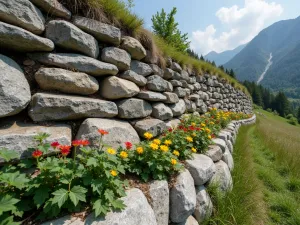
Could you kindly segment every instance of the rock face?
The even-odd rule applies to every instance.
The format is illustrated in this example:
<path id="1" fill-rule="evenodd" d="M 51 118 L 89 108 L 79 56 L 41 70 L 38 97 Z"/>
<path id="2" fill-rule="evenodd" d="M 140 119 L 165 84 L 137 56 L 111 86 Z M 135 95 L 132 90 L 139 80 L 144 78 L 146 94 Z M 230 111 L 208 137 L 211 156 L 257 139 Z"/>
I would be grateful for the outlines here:
<path id="1" fill-rule="evenodd" d="M 157 225 L 154 212 L 153 211 L 142 191 L 138 189 L 131 189 L 126 192 L 127 196 L 122 198 L 126 207 L 125 209 L 119 212 L 111 212 L 106 215 L 105 218 L 95 218 L 92 214 L 87 217 L 85 224 L 96 225 Z"/>
<path id="2" fill-rule="evenodd" d="M 73 216 L 70 215 L 57 219 L 50 221 L 45 222 L 40 225 L 85 225 L 85 223 L 80 219 L 82 218 L 75 217 L 71 217 Z"/>
<path id="3" fill-rule="evenodd" d="M 60 18 L 70 19 L 71 17 L 71 12 L 67 9 L 61 4 L 56 0 L 29 0 L 45 12 L 53 16 L 62 17 Z"/>
<path id="4" fill-rule="evenodd" d="M 155 92 L 149 91 L 142 91 L 136 96 L 139 98 L 150 101 L 154 101 L 154 102 L 158 101 L 162 101 L 166 100 L 166 98 L 163 94 Z"/>
<path id="5" fill-rule="evenodd" d="M 227 148 L 226 143 L 224 140 L 217 138 L 213 139 L 212 138 L 212 142 L 216 145 L 220 147 L 223 153 L 225 152 L 226 148 Z"/>
<path id="6" fill-rule="evenodd" d="M 99 142 L 99 136 L 98 129 L 108 130 L 109 134 L 103 136 L 103 141 L 108 145 L 114 148 L 118 148 L 120 146 L 125 147 L 124 143 L 128 141 L 134 144 L 136 144 L 140 142 L 139 136 L 132 126 L 126 121 L 117 120 L 113 119 L 95 118 L 89 118 L 84 121 L 81 125 L 77 134 L 76 139 L 86 139 L 90 140 L 92 146 L 98 146 Z"/>
<path id="7" fill-rule="evenodd" d="M 151 115 L 155 118 L 162 120 L 168 120 L 172 118 L 173 116 L 172 110 L 169 107 L 162 103 L 154 103 L 152 106 L 153 110 Z"/>
<path id="8" fill-rule="evenodd" d="M 224 192 L 229 191 L 232 189 L 232 178 L 228 167 L 226 163 L 221 160 L 215 163 L 216 168 L 216 172 L 210 181 L 210 185 L 217 185 L 220 190 Z"/>
<path id="9" fill-rule="evenodd" d="M 172 104 L 177 103 L 179 102 L 179 98 L 178 97 L 175 93 L 169 92 L 165 92 L 162 94 L 166 97 L 166 101 L 165 99 L 164 103 Z"/>
<path id="10" fill-rule="evenodd" d="M 0 23 L 0 39 L 1 45 L 6 48 L 15 50 L 16 51 L 28 52 L 37 51 L 52 51 L 54 48 L 54 44 L 51 40 L 44 38 L 38 36 L 21 28 L 8 24 L 1 22 Z"/>
<path id="11" fill-rule="evenodd" d="M 179 103 L 177 103 L 170 105 L 170 107 L 173 113 L 173 116 L 180 116 L 186 111 L 186 107 L 185 103 L 183 99 L 181 99 L 177 102 Z"/>
<path id="12" fill-rule="evenodd" d="M 139 41 L 129 36 L 124 36 L 122 39 L 122 41 L 121 48 L 125 49 L 128 53 L 130 53 L 132 59 L 140 60 L 146 57 L 146 51 Z"/>
<path id="13" fill-rule="evenodd" d="M 143 87 L 144 86 L 146 85 L 147 81 L 148 80 L 144 77 L 140 75 L 139 75 L 133 71 L 129 70 L 128 70 L 124 72 L 120 75 L 119 76 L 120 78 L 128 80 L 133 82 L 139 86 Z"/>
<path id="14" fill-rule="evenodd" d="M 223 154 L 221 148 L 219 146 L 215 145 L 210 145 L 208 151 L 204 154 L 211 158 L 214 162 L 216 162 L 222 159 Z"/>
<path id="15" fill-rule="evenodd" d="M 147 76 L 153 73 L 153 71 L 151 67 L 149 65 L 142 62 L 136 60 L 132 60 L 131 63 L 131 70 L 135 72 L 140 75 L 145 76 Z"/>
<path id="16" fill-rule="evenodd" d="M 111 75 L 115 75 L 119 72 L 116 66 L 111 64 L 105 63 L 92 58 L 77 54 L 65 53 L 31 53 L 33 54 L 29 54 L 29 57 L 39 62 L 47 65 L 60 67 L 62 68 L 76 70 L 80 72 L 82 72 L 95 76 Z"/>
<path id="17" fill-rule="evenodd" d="M 97 40 L 92 36 L 84 32 L 72 24 L 63 20 L 53 20 L 47 23 L 45 36 L 53 41 L 59 47 L 71 50 L 82 53 L 94 58 L 97 58 L 99 54 L 99 48 Z"/>
<path id="18" fill-rule="evenodd" d="M 111 99 L 116 99 L 127 98 L 132 97 L 138 94 L 140 90 L 138 86 L 134 83 L 130 81 L 119 78 L 115 76 L 111 76 L 106 78 L 101 82 L 100 87 L 100 93 L 104 98 Z"/>
<path id="19" fill-rule="evenodd" d="M 187 165 L 187 168 L 191 174 L 194 180 L 195 185 L 202 185 L 209 181 L 214 174 L 216 169 L 215 166 L 215 165 L 211 159 L 207 156 L 200 154 L 193 154 L 193 159 L 189 160 L 186 161 Z"/>
<path id="20" fill-rule="evenodd" d="M 0 77 L 1 75 L 0 84 L 0 118 L 8 116 L 14 115 L 25 109 L 29 102 L 31 98 L 30 88 L 28 83 L 24 75 L 22 70 L 16 62 L 9 58 L 5 56 L 0 54 Z"/>
<path id="21" fill-rule="evenodd" d="M 232 171 L 234 167 L 234 161 L 232 156 L 228 148 L 226 148 L 225 152 L 223 154 L 222 159 L 228 166 L 230 171 Z"/>
<path id="22" fill-rule="evenodd" d="M 88 33 L 92 35 L 99 41 L 113 44 L 118 46 L 120 44 L 121 40 L 121 33 L 120 29 L 110 25 L 102 23 L 98 21 L 91 19 L 86 18 L 84 17 L 76 16 L 74 17 L 73 18 L 73 23 L 78 27 Z"/>
<path id="23" fill-rule="evenodd" d="M 199 225 L 199 224 L 196 219 L 192 216 L 189 216 L 186 220 L 186 221 L 180 223 L 172 224 L 175 225 Z"/>
<path id="24" fill-rule="evenodd" d="M 32 148 L 36 147 L 36 143 L 33 137 L 39 133 L 47 133 L 51 135 L 45 140 L 48 142 L 52 142 L 57 141 L 63 145 L 70 145 L 72 136 L 71 131 L 71 126 L 67 125 L 60 124 L 48 126 L 42 126 L 31 124 L 25 124 L 21 122 L 11 123 L 5 123 L 1 123 L 0 134 L 0 148 L 6 148 L 10 150 L 14 150 L 20 154 L 20 158 L 25 158 L 31 156 L 31 152 L 28 151 L 28 148 Z"/>
<path id="25" fill-rule="evenodd" d="M 112 102 L 84 97 L 73 96 L 69 95 L 63 95 L 43 93 L 38 93 L 32 96 L 32 100 L 30 104 L 29 115 L 33 121 L 61 120 L 69 120 L 85 118 L 92 117 L 92 118 L 99 117 L 113 117 L 118 114 L 118 110 L 116 104 Z"/>
<path id="26" fill-rule="evenodd" d="M 34 6 L 29 0 L 0 0 L 0 20 L 20 27 L 25 29 L 33 33 L 37 34 L 41 34 L 44 30 L 45 29 L 44 24 L 45 19 L 39 9 Z"/>
<path id="27" fill-rule="evenodd" d="M 131 58 L 130 56 L 125 50 L 114 47 L 107 47 L 102 50 L 101 60 L 105 62 L 110 63 L 116 65 L 119 70 L 121 71 L 125 71 L 129 69 L 130 69 Z"/>
<path id="28" fill-rule="evenodd" d="M 213 207 L 210 197 L 206 190 L 204 186 L 197 186 L 196 189 L 196 208 L 194 214 L 194 215 L 196 219 L 199 223 L 200 224 L 206 219 L 210 217 L 212 213 Z"/>
<path id="29" fill-rule="evenodd" d="M 172 222 L 177 223 L 183 222 L 194 212 L 196 204 L 196 195 L 193 178 L 192 177 L 190 173 L 186 170 L 184 170 L 184 171 L 180 173 L 178 177 L 176 178 L 176 182 L 174 186 L 170 191 L 170 218 Z"/>
<path id="30" fill-rule="evenodd" d="M 151 199 L 151 205 L 155 215 L 157 223 L 157 225 L 168 225 L 169 215 L 169 193 L 168 182 L 166 181 L 155 181 L 150 184 L 150 187 L 149 192 Z"/>
<path id="31" fill-rule="evenodd" d="M 43 90 L 57 90 L 65 93 L 69 93 L 85 95 L 89 95 L 97 92 L 99 88 L 99 84 L 97 80 L 93 77 L 84 73 L 74 72 L 62 69 L 56 68 L 41 68 L 36 72 L 35 77 L 36 81 Z"/>
<path id="32" fill-rule="evenodd" d="M 147 78 L 148 82 L 147 83 L 147 88 L 152 91 L 163 92 L 168 91 L 168 83 L 170 82 L 168 82 L 159 76 L 157 75 L 152 75 Z"/>
<path id="33" fill-rule="evenodd" d="M 147 102 L 141 99 L 131 98 L 129 99 L 122 100 L 118 102 L 117 103 L 118 108 L 119 114 L 118 112 L 118 117 L 128 119 L 143 118 L 149 116 L 152 112 L 152 106 Z"/>
<path id="34" fill-rule="evenodd" d="M 143 137 L 143 136 L 145 132 L 149 132 L 155 137 L 163 133 L 166 129 L 166 125 L 163 121 L 156 119 L 146 119 L 138 121 L 134 125 L 134 127 L 140 136 Z"/>

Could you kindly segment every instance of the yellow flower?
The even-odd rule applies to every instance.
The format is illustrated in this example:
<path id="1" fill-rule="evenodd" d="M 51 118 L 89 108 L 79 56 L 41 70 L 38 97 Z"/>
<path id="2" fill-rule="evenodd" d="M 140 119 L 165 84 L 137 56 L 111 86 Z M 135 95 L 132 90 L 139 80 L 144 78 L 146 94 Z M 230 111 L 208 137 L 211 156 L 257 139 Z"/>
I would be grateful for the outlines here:
<path id="1" fill-rule="evenodd" d="M 206 128 L 206 132 L 209 133 L 211 133 L 211 130 L 208 128 Z"/>
<path id="2" fill-rule="evenodd" d="M 153 150 L 158 150 L 159 146 L 156 144 L 152 142 L 150 145 L 150 148 Z"/>
<path id="3" fill-rule="evenodd" d="M 150 133 L 148 132 L 146 132 L 145 134 L 144 132 L 144 137 L 149 140 L 150 139 L 154 136 Z"/>
<path id="4" fill-rule="evenodd" d="M 193 138 L 189 136 L 187 136 L 186 139 L 188 142 L 193 142 Z"/>
<path id="5" fill-rule="evenodd" d="M 197 149 L 193 147 L 191 148 L 192 152 L 196 153 L 197 151 Z"/>
<path id="6" fill-rule="evenodd" d="M 110 174 L 115 177 L 116 175 L 117 177 L 117 171 L 116 170 L 112 170 L 111 169 Z"/>
<path id="7" fill-rule="evenodd" d="M 196 123 L 192 122 L 194 123 L 191 123 L 192 126 L 196 126 Z"/>
<path id="8" fill-rule="evenodd" d="M 181 154 L 176 150 L 174 150 L 173 153 L 174 155 L 179 156 Z"/>
<path id="9" fill-rule="evenodd" d="M 112 148 L 108 148 L 107 151 L 109 154 L 114 155 L 116 154 L 116 150 Z"/>
<path id="10" fill-rule="evenodd" d="M 209 123 L 212 125 L 216 124 L 212 121 Z"/>
<path id="11" fill-rule="evenodd" d="M 158 139 L 154 139 L 153 142 L 154 143 L 158 145 L 162 144 L 160 143 L 162 142 Z"/>
<path id="12" fill-rule="evenodd" d="M 202 128 L 203 127 L 206 127 L 206 124 L 205 123 L 201 123 Z"/>
<path id="13" fill-rule="evenodd" d="M 208 139 L 212 139 L 211 135 L 208 135 Z"/>
<path id="14" fill-rule="evenodd" d="M 120 157 L 124 159 L 128 157 L 128 153 L 125 151 L 121 151 L 120 156 Z"/>
<path id="15" fill-rule="evenodd" d="M 164 144 L 168 146 L 172 144 L 172 141 L 170 140 L 166 140 L 165 139 Z"/>
<path id="16" fill-rule="evenodd" d="M 176 165 L 177 164 L 177 160 L 175 159 L 171 159 L 171 163 L 172 165 Z"/>
<path id="17" fill-rule="evenodd" d="M 192 132 L 192 136 L 195 137 L 198 135 L 194 132 L 193 134 Z"/>
<path id="18" fill-rule="evenodd" d="M 164 145 L 161 145 L 160 148 L 161 151 L 166 152 L 169 150 L 168 146 Z"/>
<path id="19" fill-rule="evenodd" d="M 142 154 L 144 150 L 143 147 L 137 147 L 136 150 L 138 154 Z"/>

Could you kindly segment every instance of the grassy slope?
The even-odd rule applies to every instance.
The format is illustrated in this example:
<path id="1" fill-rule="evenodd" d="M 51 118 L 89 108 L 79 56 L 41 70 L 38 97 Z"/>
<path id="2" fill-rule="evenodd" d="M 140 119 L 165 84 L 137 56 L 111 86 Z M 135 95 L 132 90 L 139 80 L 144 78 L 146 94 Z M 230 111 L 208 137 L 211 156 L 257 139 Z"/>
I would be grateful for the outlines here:
<path id="1" fill-rule="evenodd" d="M 300 157 L 300 127 L 293 126 L 287 123 L 285 119 L 264 111 L 260 109 L 258 117 L 258 121 L 256 125 L 241 128 L 235 148 L 234 157 L 236 167 L 233 172 L 234 188 L 232 192 L 222 199 L 218 198 L 217 205 L 217 215 L 211 220 L 210 224 L 239 224 L 248 225 L 253 224 L 300 225 L 300 165 L 299 161 Z"/>

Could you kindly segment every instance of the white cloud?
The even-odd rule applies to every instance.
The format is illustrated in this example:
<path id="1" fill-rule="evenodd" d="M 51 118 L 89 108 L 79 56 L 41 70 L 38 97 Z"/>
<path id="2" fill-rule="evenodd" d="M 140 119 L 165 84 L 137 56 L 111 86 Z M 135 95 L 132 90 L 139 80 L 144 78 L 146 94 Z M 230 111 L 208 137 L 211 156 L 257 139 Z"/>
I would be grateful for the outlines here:
<path id="1" fill-rule="evenodd" d="M 199 30 L 192 32 L 191 47 L 198 52 L 204 55 L 211 51 L 221 52 L 227 50 L 232 49 L 242 44 L 244 44 L 252 40 L 261 30 L 274 22 L 283 12 L 283 8 L 281 5 L 274 2 L 268 2 L 264 0 L 245 0 L 244 7 L 240 8 L 236 5 L 229 8 L 223 7 L 216 12 L 216 15 L 222 24 L 226 31 L 222 32 L 219 34 L 213 24 L 207 26 L 205 30 Z"/>

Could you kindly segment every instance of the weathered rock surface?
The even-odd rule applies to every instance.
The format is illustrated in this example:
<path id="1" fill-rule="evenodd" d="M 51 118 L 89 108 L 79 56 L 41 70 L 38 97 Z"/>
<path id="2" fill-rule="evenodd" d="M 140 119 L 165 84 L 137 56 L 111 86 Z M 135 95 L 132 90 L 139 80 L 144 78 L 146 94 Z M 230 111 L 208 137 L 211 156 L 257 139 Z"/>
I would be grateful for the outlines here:
<path id="1" fill-rule="evenodd" d="M 195 185 L 202 185 L 209 181 L 214 174 L 216 170 L 214 162 L 213 163 L 212 159 L 205 155 L 199 154 L 193 154 L 193 159 L 187 160 L 186 159 L 187 167 L 194 180 Z"/>
<path id="2" fill-rule="evenodd" d="M 40 87 L 44 90 L 57 90 L 66 93 L 70 93 L 84 95 L 89 95 L 97 92 L 99 88 L 99 84 L 97 80 L 93 77 L 84 73 L 68 71 L 63 69 L 55 68 L 40 68 L 35 74 L 35 78 Z"/>
<path id="3" fill-rule="evenodd" d="M 210 185 L 217 185 L 219 188 L 219 190 L 224 192 L 229 191 L 232 189 L 232 179 L 228 165 L 223 161 L 221 160 L 215 163 L 216 168 L 216 172 L 210 181 Z"/>
<path id="4" fill-rule="evenodd" d="M 161 77 L 163 77 L 164 72 L 158 65 L 154 64 L 150 64 L 151 69 L 152 67 L 153 73 L 153 74 L 158 75 Z"/>
<path id="5" fill-rule="evenodd" d="M 145 77 L 138 74 L 131 70 L 128 70 L 119 75 L 120 78 L 128 80 L 133 82 L 139 86 L 142 87 L 146 85 L 147 81 L 147 79 Z"/>
<path id="6" fill-rule="evenodd" d="M 0 20 L 4 22 L 18 26 L 36 34 L 41 34 L 44 30 L 45 29 L 44 24 L 45 19 L 39 9 L 33 5 L 30 1 L 26 0 L 0 0 Z"/>
<path id="7" fill-rule="evenodd" d="M 172 118 L 173 118 L 173 114 L 171 109 L 169 107 L 162 103 L 154 103 L 152 106 L 153 110 L 151 116 L 152 114 L 152 117 L 162 120 L 168 120 Z"/>
<path id="8" fill-rule="evenodd" d="M 196 208 L 194 214 L 194 215 L 196 219 L 199 223 L 200 224 L 206 219 L 210 217 L 212 213 L 213 207 L 210 197 L 206 190 L 204 186 L 196 186 Z"/>
<path id="9" fill-rule="evenodd" d="M 149 116 L 152 112 L 152 108 L 151 104 L 150 104 L 144 100 L 140 99 L 132 98 L 129 99 L 121 100 L 117 102 L 118 109 L 119 113 L 118 112 L 118 117 L 126 119 L 128 119 L 143 118 Z"/>
<path id="10" fill-rule="evenodd" d="M 144 120 L 137 121 L 134 125 L 134 127 L 140 136 L 143 137 L 143 136 L 145 132 L 149 132 L 155 137 L 163 133 L 166 129 L 166 125 L 163 121 L 156 119 L 142 119 Z"/>
<path id="11" fill-rule="evenodd" d="M 54 44 L 51 40 L 44 38 L 38 36 L 28 31 L 13 25 L 8 24 L 1 22 L 0 23 L 0 38 L 1 48 L 4 47 L 8 49 L 12 49 L 16 51 L 26 52 L 39 51 L 52 51 L 54 48 Z"/>
<path id="12" fill-rule="evenodd" d="M 169 215 L 169 193 L 168 182 L 166 181 L 154 181 L 150 184 L 149 193 L 149 194 L 151 198 L 151 205 L 155 215 L 157 223 L 157 225 L 168 225 Z"/>
<path id="13" fill-rule="evenodd" d="M 30 108 L 28 113 L 33 121 L 61 120 L 71 120 L 92 117 L 92 118 L 99 117 L 113 117 L 118 114 L 118 110 L 116 104 L 112 102 L 96 99 L 84 97 L 65 95 L 42 93 L 38 93 L 32 96 L 32 100 L 30 104 Z"/>
<path id="14" fill-rule="evenodd" d="M 132 59 L 140 60 L 146 57 L 146 51 L 139 41 L 129 36 L 123 36 L 122 39 L 121 48 L 125 49 L 131 56 Z"/>
<path id="15" fill-rule="evenodd" d="M 76 51 L 84 54 L 94 58 L 97 58 L 99 54 L 99 48 L 97 40 L 92 36 L 84 32 L 74 25 L 73 24 L 63 20 L 52 20 L 47 24 L 46 29 L 45 36 L 54 42 L 58 46 L 62 48 Z"/>
<path id="16" fill-rule="evenodd" d="M 172 62 L 171 69 L 179 73 L 183 70 L 182 69 L 181 66 L 177 63 L 176 62 Z"/>
<path id="17" fill-rule="evenodd" d="M 140 75 L 145 76 L 147 76 L 153 73 L 153 71 L 151 67 L 147 64 L 136 60 L 132 60 L 131 63 L 131 70 L 135 72 Z"/>
<path id="18" fill-rule="evenodd" d="M 208 151 L 204 154 L 211 158 L 214 162 L 216 162 L 222 159 L 223 154 L 221 148 L 219 146 L 215 145 L 211 145 L 208 147 Z"/>
<path id="19" fill-rule="evenodd" d="M 25 123 L 21 122 L 16 122 L 12 123 L 3 121 L 0 125 L 1 125 L 0 132 L 0 148 L 6 148 L 17 152 L 20 154 L 20 158 L 26 158 L 31 156 L 31 152 L 28 151 L 28 148 L 32 148 L 36 147 L 36 142 L 33 137 L 39 133 L 46 133 L 51 135 L 45 140 L 50 143 L 56 141 L 63 145 L 70 145 L 72 137 L 71 127 L 69 125 L 59 124 L 47 126 L 43 126 L 32 124 Z M 51 152 L 54 149 L 50 149 Z"/>
<path id="20" fill-rule="evenodd" d="M 124 50 L 119 48 L 113 47 L 107 47 L 102 50 L 101 59 L 102 61 L 116 65 L 119 70 L 121 71 L 125 71 L 129 69 L 130 69 L 131 58 L 129 54 Z"/>
<path id="21" fill-rule="evenodd" d="M 169 68 L 166 68 L 164 71 L 163 78 L 169 80 L 167 79 L 172 79 L 174 75 L 174 71 Z"/>
<path id="22" fill-rule="evenodd" d="M 162 94 L 157 92 L 147 91 L 142 91 L 136 96 L 139 98 L 150 101 L 155 101 L 153 102 L 159 101 L 163 101 L 167 99 L 165 95 Z"/>
<path id="23" fill-rule="evenodd" d="M 0 118 L 7 116 L 15 115 L 21 111 L 26 108 L 26 107 L 30 101 L 31 97 L 30 88 L 28 83 L 21 68 L 16 62 L 9 58 L 5 56 L 0 54 L 0 77 L 1 75 L 0 84 Z"/>
<path id="24" fill-rule="evenodd" d="M 53 16 L 62 17 L 60 18 L 70 19 L 71 17 L 71 12 L 67 9 L 60 3 L 56 0 L 29 0 L 33 3 L 46 13 Z"/>
<path id="25" fill-rule="evenodd" d="M 172 104 L 177 103 L 179 102 L 179 98 L 178 97 L 175 93 L 169 92 L 165 92 L 162 94 L 166 97 L 166 101 L 165 99 L 164 103 Z"/>
<path id="26" fill-rule="evenodd" d="M 71 216 L 73 215 L 70 215 L 60 218 L 45 222 L 40 225 L 85 225 L 84 221 L 81 220 L 81 218 L 75 217 Z"/>
<path id="27" fill-rule="evenodd" d="M 147 86 L 148 89 L 152 91 L 163 92 L 168 91 L 168 84 L 169 82 L 165 80 L 161 77 L 158 75 L 152 75 L 147 78 L 148 81 L 146 86 Z"/>
<path id="28" fill-rule="evenodd" d="M 105 217 L 101 218 L 95 218 L 92 214 L 88 216 L 85 222 L 86 225 L 157 225 L 154 212 L 153 211 L 142 191 L 138 189 L 131 189 L 126 192 L 127 196 L 122 198 L 126 207 L 124 210 L 117 212 L 109 212 Z"/>
<path id="29" fill-rule="evenodd" d="M 98 21 L 91 19 L 83 17 L 77 16 L 73 16 L 73 23 L 78 27 L 84 31 L 94 36 L 99 41 L 113 44 L 117 46 L 120 44 L 121 40 L 121 33 L 120 29 L 110 25 L 102 23 Z"/>
<path id="30" fill-rule="evenodd" d="M 108 145 L 114 148 L 118 148 L 120 146 L 125 147 L 124 143 L 128 141 L 134 144 L 136 144 L 140 142 L 139 136 L 133 127 L 127 121 L 123 121 L 114 119 L 94 118 L 89 118 L 84 121 L 81 125 L 79 129 L 77 134 L 76 139 L 88 139 L 91 143 L 92 146 L 97 146 L 99 141 L 99 136 L 98 129 L 108 130 L 109 134 L 103 136 L 103 141 Z"/>
<path id="31" fill-rule="evenodd" d="M 178 103 L 177 103 L 170 105 L 169 105 L 173 113 L 173 116 L 180 116 L 186 111 L 186 107 L 185 103 L 183 99 L 179 99 Z"/>
<path id="32" fill-rule="evenodd" d="M 217 138 L 213 139 L 212 138 L 212 142 L 216 145 L 220 147 L 223 153 L 225 152 L 226 148 L 227 148 L 226 143 L 224 140 Z"/>
<path id="33" fill-rule="evenodd" d="M 191 175 L 188 170 L 184 170 L 184 171 L 180 173 L 178 177 L 176 178 L 176 182 L 174 186 L 170 191 L 170 220 L 175 223 L 178 223 L 183 222 L 191 215 L 192 215 L 195 209 L 196 205 L 196 194 L 194 185 L 194 181 Z"/>
<path id="34" fill-rule="evenodd" d="M 230 171 L 232 171 L 234 167 L 234 161 L 232 156 L 228 148 L 226 148 L 224 154 L 223 152 L 222 161 L 224 161 L 228 166 Z"/>
<path id="35" fill-rule="evenodd" d="M 178 223 L 174 224 L 176 223 L 172 223 L 172 225 L 199 225 L 199 224 L 196 219 L 192 216 L 189 216 L 184 222 Z"/>
<path id="36" fill-rule="evenodd" d="M 134 96 L 138 94 L 140 90 L 138 86 L 134 83 L 130 81 L 119 78 L 115 76 L 109 76 L 102 81 L 100 85 L 100 94 L 105 98 L 110 99 L 114 99 L 129 98 Z"/>
<path id="37" fill-rule="evenodd" d="M 90 57 L 83 56 L 83 55 L 67 53 L 31 53 L 33 54 L 29 54 L 29 57 L 34 60 L 39 61 L 39 62 L 47 65 L 60 67 L 62 68 L 76 70 L 80 72 L 84 72 L 91 75 L 96 76 L 111 75 L 115 75 L 119 72 L 118 71 L 117 67 L 114 65 L 102 62 Z"/>

